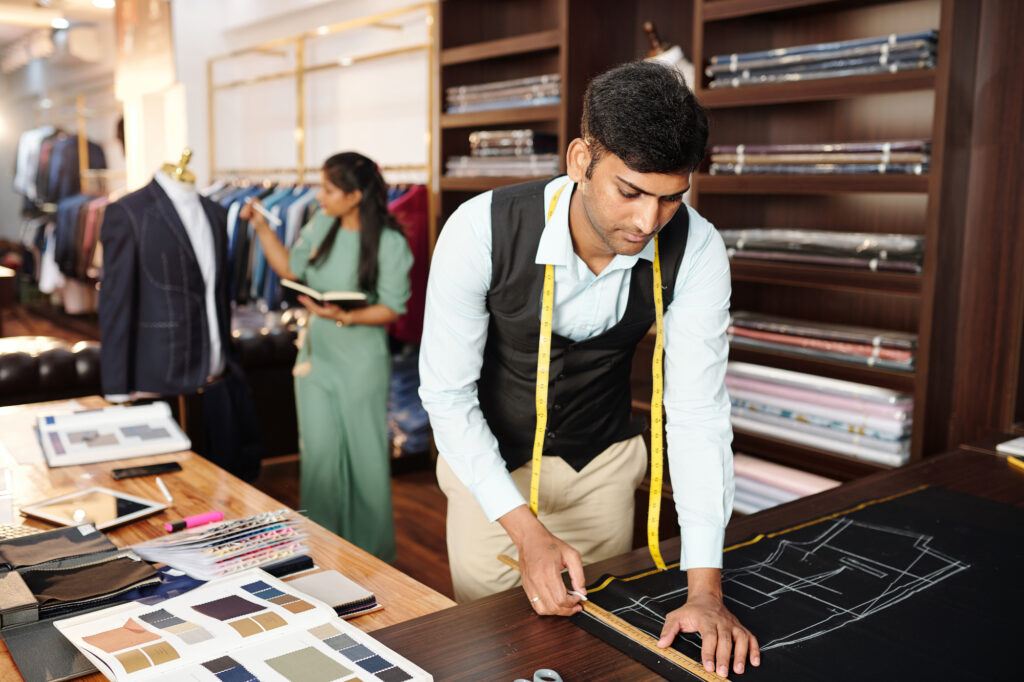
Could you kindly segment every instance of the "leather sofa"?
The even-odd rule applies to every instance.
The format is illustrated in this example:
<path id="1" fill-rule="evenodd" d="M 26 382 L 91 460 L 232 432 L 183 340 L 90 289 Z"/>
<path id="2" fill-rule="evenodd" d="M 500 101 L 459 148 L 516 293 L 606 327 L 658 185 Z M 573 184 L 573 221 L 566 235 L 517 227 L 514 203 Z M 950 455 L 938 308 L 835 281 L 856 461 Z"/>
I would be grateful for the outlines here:
<path id="1" fill-rule="evenodd" d="M 55 337 L 18 336 L 0 338 L 0 406 L 64 399 L 101 394 L 100 355 L 100 342 L 84 341 L 71 344 Z M 245 372 L 247 381 L 252 391 L 267 456 L 277 456 L 299 452 L 292 371 L 296 353 L 294 329 L 286 326 L 237 329 L 232 334 L 231 342 Z M 177 410 L 176 401 L 170 401 L 172 410 Z"/>

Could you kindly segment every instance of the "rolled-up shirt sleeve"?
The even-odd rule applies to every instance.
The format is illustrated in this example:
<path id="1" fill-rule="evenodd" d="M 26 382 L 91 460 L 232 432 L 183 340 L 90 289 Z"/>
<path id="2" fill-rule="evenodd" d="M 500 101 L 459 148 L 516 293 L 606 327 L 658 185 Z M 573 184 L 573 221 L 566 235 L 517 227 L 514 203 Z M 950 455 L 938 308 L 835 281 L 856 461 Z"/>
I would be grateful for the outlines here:
<path id="1" fill-rule="evenodd" d="M 721 567 L 725 528 L 732 510 L 734 492 L 730 403 L 724 381 L 728 357 L 727 333 L 731 288 L 729 261 L 722 238 L 712 225 L 690 209 L 690 228 L 686 250 L 675 285 L 673 299 L 665 314 L 665 400 L 668 462 L 681 532 L 680 568 Z"/>
<path id="2" fill-rule="evenodd" d="M 489 322 L 486 300 L 491 278 L 490 192 L 478 196 L 459 207 L 442 229 L 432 257 L 427 289 L 423 334 L 420 352 L 420 398 L 429 416 L 437 448 L 456 476 L 475 496 L 490 522 L 525 502 L 513 483 L 499 452 L 498 444 L 480 409 L 477 390 Z"/>

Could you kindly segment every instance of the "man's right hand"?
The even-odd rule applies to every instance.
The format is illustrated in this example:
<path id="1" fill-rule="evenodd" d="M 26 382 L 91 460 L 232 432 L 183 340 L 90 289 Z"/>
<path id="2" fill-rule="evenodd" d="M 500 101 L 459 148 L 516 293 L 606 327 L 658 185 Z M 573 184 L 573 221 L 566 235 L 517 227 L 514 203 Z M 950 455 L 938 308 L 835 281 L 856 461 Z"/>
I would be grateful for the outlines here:
<path id="1" fill-rule="evenodd" d="M 518 558 L 523 588 L 535 611 L 541 615 L 557 615 L 570 616 L 582 610 L 579 596 L 567 593 L 561 574 L 563 569 L 568 569 L 573 590 L 585 595 L 585 580 L 579 552 L 550 533 L 532 513 L 527 505 L 521 505 L 498 519 L 520 552 Z"/>

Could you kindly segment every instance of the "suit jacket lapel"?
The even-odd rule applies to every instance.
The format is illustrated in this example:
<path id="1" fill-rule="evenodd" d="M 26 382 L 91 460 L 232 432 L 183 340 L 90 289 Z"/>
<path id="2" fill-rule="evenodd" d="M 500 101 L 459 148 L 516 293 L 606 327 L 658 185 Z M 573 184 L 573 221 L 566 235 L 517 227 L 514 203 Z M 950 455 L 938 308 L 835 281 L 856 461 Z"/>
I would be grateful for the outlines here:
<path id="1" fill-rule="evenodd" d="M 197 281 L 203 290 L 203 280 L 201 272 L 191 241 L 174 205 L 163 189 L 154 179 L 147 187 L 153 199 L 153 204 L 186 255 L 194 271 L 194 276 L 188 278 L 192 281 Z"/>

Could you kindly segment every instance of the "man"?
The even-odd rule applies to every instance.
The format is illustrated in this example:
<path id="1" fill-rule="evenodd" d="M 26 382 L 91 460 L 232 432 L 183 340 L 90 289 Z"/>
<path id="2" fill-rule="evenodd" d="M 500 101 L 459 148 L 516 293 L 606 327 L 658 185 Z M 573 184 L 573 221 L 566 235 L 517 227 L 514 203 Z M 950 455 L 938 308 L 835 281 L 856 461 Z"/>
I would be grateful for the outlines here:
<path id="1" fill-rule="evenodd" d="M 707 117 L 677 72 L 658 64 L 639 62 L 622 65 L 595 78 L 585 93 L 581 136 L 567 147 L 567 177 L 515 185 L 477 196 L 456 209 L 442 231 L 432 260 L 421 354 L 421 397 L 430 417 L 439 452 L 438 480 L 448 499 L 447 541 L 456 597 L 460 602 L 513 586 L 518 578 L 495 560 L 498 553 L 518 554 L 524 590 L 538 614 L 570 615 L 580 610 L 578 595 L 567 594 L 559 572 L 568 568 L 573 590 L 585 592 L 582 565 L 630 550 L 634 491 L 646 472 L 646 447 L 630 417 L 630 364 L 636 345 L 655 321 L 652 264 L 657 233 L 664 302 L 665 380 L 669 464 L 682 534 L 681 567 L 687 570 L 688 603 L 668 615 L 659 645 L 667 648 L 679 631 L 701 633 L 703 666 L 725 676 L 732 653 L 736 673 L 760 660 L 756 639 L 724 607 L 721 594 L 722 547 L 733 494 L 729 401 L 724 387 L 730 283 L 729 264 L 722 240 L 711 224 L 681 202 L 691 174 L 703 157 L 707 139 Z M 553 264 L 554 297 L 547 424 L 537 517 L 524 502 L 530 486 L 530 462 L 536 419 L 534 396 L 545 266 Z"/>

